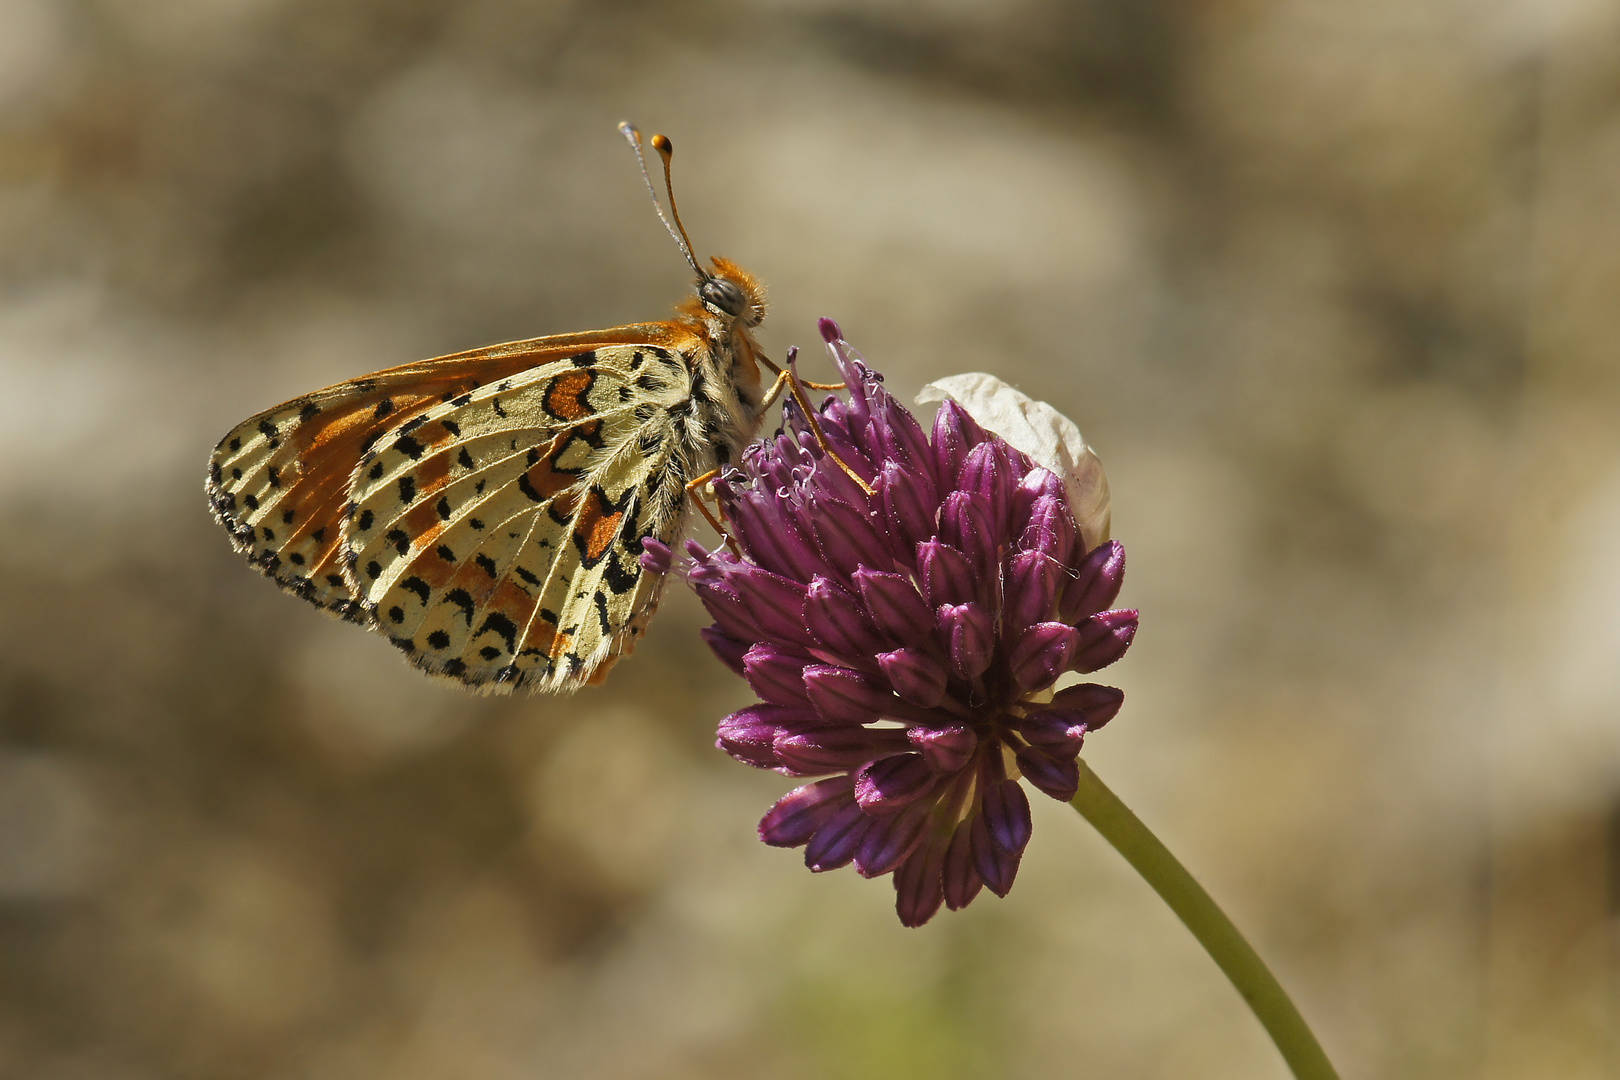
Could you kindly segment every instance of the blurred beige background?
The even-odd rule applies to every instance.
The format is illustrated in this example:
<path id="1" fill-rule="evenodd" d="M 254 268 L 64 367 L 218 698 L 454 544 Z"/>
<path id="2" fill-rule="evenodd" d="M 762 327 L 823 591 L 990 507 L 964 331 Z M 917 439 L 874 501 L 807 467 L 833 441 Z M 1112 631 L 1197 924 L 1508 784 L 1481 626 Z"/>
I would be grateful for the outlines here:
<path id="1" fill-rule="evenodd" d="M 1114 675 L 1129 700 L 1087 757 L 1223 901 L 1290 987 L 1348 1079 L 1620 1077 L 1616 917 L 1620 866 L 1620 10 L 1596 0 L 1218 0 L 821 0 L 531 3 L 497 0 L 0 0 L 0 371 L 11 390 L 0 455 L 0 1075 L 35 1080 L 505 1080 L 509 1078 L 1283 1078 L 1283 1066 L 1234 992 L 1152 895 L 1070 810 L 1045 802 L 1015 891 L 909 932 L 896 923 L 889 883 L 805 873 L 797 856 L 756 843 L 754 822 L 789 781 L 732 763 L 711 747 L 714 721 L 748 696 L 699 646 L 697 605 L 680 593 L 607 687 L 566 699 L 473 699 L 411 673 L 387 645 L 280 594 L 232 555 L 201 494 L 207 451 L 241 417 L 309 389 L 384 366 L 487 342 L 657 318 L 690 287 L 613 124 L 624 117 L 674 137 L 683 212 L 700 250 L 734 257 L 774 289 L 766 347 L 815 344 L 814 317 L 833 315 L 904 396 L 938 374 L 990 369 L 1074 416 L 1109 466 L 1142 634 Z"/>

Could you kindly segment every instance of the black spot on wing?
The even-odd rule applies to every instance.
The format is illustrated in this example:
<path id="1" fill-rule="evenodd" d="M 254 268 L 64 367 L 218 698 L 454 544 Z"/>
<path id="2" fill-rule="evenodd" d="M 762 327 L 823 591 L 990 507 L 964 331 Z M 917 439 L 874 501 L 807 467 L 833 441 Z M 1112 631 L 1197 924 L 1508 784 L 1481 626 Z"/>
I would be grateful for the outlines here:
<path id="1" fill-rule="evenodd" d="M 503 639 L 507 647 L 507 653 L 515 652 L 515 636 L 517 629 L 511 619 L 499 612 L 492 612 L 485 619 L 477 633 L 494 632 Z"/>
<path id="2" fill-rule="evenodd" d="M 454 589 L 445 596 L 445 602 L 456 606 L 470 627 L 475 605 L 470 593 L 464 589 Z"/>

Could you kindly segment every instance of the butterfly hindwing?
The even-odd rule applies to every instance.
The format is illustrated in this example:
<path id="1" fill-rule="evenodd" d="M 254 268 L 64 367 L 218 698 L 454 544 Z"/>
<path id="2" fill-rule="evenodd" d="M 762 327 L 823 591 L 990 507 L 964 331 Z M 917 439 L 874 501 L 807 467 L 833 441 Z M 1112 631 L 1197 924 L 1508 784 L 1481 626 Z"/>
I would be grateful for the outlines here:
<path id="1" fill-rule="evenodd" d="M 423 669 L 486 687 L 572 688 L 624 651 L 654 605 L 662 576 L 643 573 L 639 560 L 644 535 L 672 542 L 680 527 L 687 460 L 674 439 L 670 413 L 691 392 L 686 364 L 677 352 L 649 345 L 617 345 L 576 353 L 440 403 L 378 443 L 354 468 L 346 526 L 349 589 L 382 630 Z"/>

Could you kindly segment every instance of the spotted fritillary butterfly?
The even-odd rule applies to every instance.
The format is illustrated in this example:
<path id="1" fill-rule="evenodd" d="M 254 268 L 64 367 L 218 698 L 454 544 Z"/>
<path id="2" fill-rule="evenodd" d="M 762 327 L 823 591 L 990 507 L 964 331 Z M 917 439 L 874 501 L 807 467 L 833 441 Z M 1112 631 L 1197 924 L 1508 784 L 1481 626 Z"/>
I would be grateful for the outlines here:
<path id="1" fill-rule="evenodd" d="M 665 576 L 640 565 L 645 537 L 673 545 L 682 530 L 694 482 L 735 459 L 755 435 L 773 391 L 762 385 L 761 363 L 773 369 L 749 332 L 764 319 L 764 290 L 752 276 L 723 258 L 705 270 L 693 256 L 670 194 L 671 230 L 698 277 L 697 289 L 668 320 L 508 343 L 400 366 L 319 390 L 251 417 L 226 434 L 213 453 L 206 487 L 214 514 L 252 564 L 288 592 L 385 635 L 419 668 L 486 690 L 564 691 L 600 681 L 643 631 L 657 604 Z M 661 154 L 669 192 L 670 140 L 655 135 L 651 143 Z M 639 133 L 626 123 L 620 127 L 641 158 Z"/>

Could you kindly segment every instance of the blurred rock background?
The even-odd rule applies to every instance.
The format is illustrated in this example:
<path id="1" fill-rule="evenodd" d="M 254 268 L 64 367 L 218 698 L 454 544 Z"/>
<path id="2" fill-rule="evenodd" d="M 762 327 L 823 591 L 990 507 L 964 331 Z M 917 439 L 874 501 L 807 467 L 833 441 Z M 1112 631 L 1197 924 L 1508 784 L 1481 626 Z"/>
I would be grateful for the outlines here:
<path id="1" fill-rule="evenodd" d="M 788 781 L 731 763 L 711 747 L 713 723 L 747 694 L 699 645 L 697 605 L 680 593 L 607 687 L 566 699 L 474 699 L 414 675 L 381 640 L 323 619 L 247 570 L 209 519 L 200 487 L 208 449 L 239 418 L 309 389 L 384 366 L 483 343 L 660 317 L 690 286 L 613 125 L 626 116 L 675 138 L 683 212 L 701 250 L 735 257 L 774 289 L 766 348 L 815 344 L 814 317 L 831 314 L 904 396 L 937 374 L 990 369 L 1076 417 L 1109 467 L 1144 631 L 1116 675 L 1129 704 L 1087 757 L 1221 899 L 1290 986 L 1347 1078 L 1620 1077 L 1615 916 L 1620 885 L 1620 12 L 1596 0 L 1214 0 L 701 0 L 697 3 L 374 0 L 0 0 L 0 370 L 10 391 L 0 456 L 0 1075 L 38 1080 L 404 1080 L 537 1078 L 1279 1077 L 1284 1068 L 1237 997 L 1174 919 L 1071 811 L 1044 804 L 1016 890 L 910 932 L 896 924 L 889 883 L 804 873 L 796 855 L 759 846 L 752 826 Z"/>

